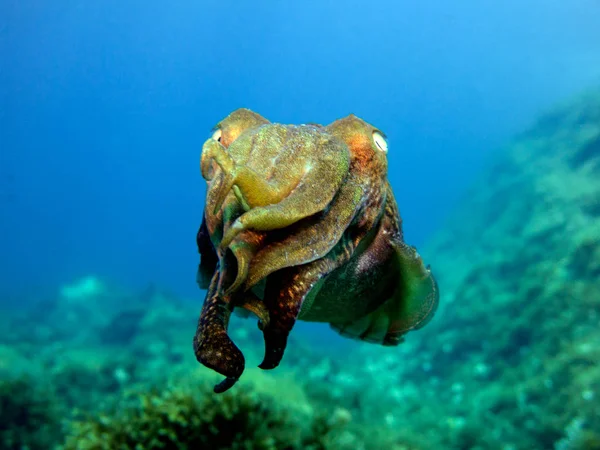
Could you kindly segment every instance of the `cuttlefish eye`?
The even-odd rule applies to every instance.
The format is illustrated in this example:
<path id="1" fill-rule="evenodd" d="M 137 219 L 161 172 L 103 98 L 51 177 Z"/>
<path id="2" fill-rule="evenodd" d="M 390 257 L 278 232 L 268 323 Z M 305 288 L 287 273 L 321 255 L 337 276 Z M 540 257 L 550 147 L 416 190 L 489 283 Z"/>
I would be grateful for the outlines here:
<path id="1" fill-rule="evenodd" d="M 383 135 L 379 132 L 374 130 L 373 135 L 373 141 L 374 141 L 376 145 L 381 151 L 386 152 L 388 151 L 388 148 L 386 140 Z"/>
<path id="2" fill-rule="evenodd" d="M 212 135 L 211 138 L 216 141 L 219 142 L 221 141 L 222 131 L 220 128 L 218 129 L 216 129 Z"/>

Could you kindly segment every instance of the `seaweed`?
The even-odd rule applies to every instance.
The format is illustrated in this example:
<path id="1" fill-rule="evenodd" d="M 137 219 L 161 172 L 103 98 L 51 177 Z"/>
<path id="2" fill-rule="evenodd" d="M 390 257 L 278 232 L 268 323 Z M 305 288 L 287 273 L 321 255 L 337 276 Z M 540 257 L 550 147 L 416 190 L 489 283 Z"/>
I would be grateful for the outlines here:
<path id="1" fill-rule="evenodd" d="M 290 433 L 289 419 L 283 412 L 275 411 L 274 406 L 249 392 L 217 397 L 209 393 L 209 389 L 203 389 L 197 394 L 173 387 L 163 392 L 151 391 L 139 393 L 137 403 L 121 411 L 113 411 L 74 422 L 64 446 L 64 450 L 107 450 L 144 448 L 181 449 L 208 448 L 215 449 L 245 449 L 272 450 L 278 448 L 293 448 L 299 438 Z"/>

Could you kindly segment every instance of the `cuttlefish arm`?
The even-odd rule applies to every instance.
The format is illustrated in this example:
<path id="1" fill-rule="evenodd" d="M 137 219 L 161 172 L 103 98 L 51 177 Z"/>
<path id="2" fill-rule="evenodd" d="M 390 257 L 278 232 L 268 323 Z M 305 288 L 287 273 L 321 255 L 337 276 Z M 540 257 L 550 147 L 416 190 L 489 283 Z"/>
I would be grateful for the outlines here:
<path id="1" fill-rule="evenodd" d="M 207 367 L 226 377 L 222 382 L 215 386 L 215 392 L 220 393 L 226 391 L 234 385 L 243 373 L 245 366 L 245 360 L 243 354 L 227 334 L 227 330 L 231 314 L 235 308 L 241 308 L 256 315 L 262 328 L 269 326 L 271 320 L 267 309 L 263 301 L 252 292 L 240 293 L 236 297 L 231 297 L 221 294 L 220 284 L 222 275 L 221 271 L 215 271 L 209 285 L 193 341 L 194 352 L 198 361 Z"/>
<path id="2" fill-rule="evenodd" d="M 214 388 L 217 393 L 223 392 L 233 386 L 244 371 L 245 359 L 241 351 L 232 341 L 227 333 L 227 327 L 233 309 L 231 303 L 225 300 L 219 293 L 218 287 L 220 275 L 219 271 L 215 271 L 210 283 L 202 309 L 193 341 L 194 354 L 200 363 L 226 377 L 226 379 Z"/>
<path id="3" fill-rule="evenodd" d="M 303 304 L 309 295 L 314 295 L 318 292 L 319 284 L 327 275 L 347 262 L 356 248 L 365 233 L 359 231 L 354 236 L 343 239 L 326 257 L 301 266 L 289 267 L 278 272 L 277 276 L 268 277 L 264 298 L 264 302 L 269 314 L 270 322 L 262 328 L 265 345 L 265 353 L 264 358 L 259 367 L 263 369 L 272 369 L 278 366 L 284 354 L 288 337 L 295 323 Z"/>

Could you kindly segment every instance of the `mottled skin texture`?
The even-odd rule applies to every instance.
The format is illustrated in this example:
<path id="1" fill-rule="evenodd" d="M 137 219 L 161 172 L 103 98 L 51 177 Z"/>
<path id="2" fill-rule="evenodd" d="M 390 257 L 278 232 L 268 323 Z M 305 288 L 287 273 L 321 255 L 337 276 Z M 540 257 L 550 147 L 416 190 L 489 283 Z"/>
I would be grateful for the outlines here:
<path id="1" fill-rule="evenodd" d="M 260 368 L 272 369 L 281 362 L 290 331 L 297 319 L 328 323 L 343 335 L 385 345 L 397 345 L 407 331 L 423 326 L 432 316 L 437 306 L 438 292 L 434 277 L 414 249 L 404 243 L 399 213 L 387 176 L 387 145 L 382 133 L 371 125 L 352 115 L 326 126 L 314 125 L 297 126 L 273 124 L 249 110 L 241 109 L 233 113 L 217 125 L 215 135 L 204 144 L 201 161 L 201 173 L 208 183 L 205 213 L 197 238 L 201 259 L 198 275 L 199 284 L 207 293 L 194 342 L 195 354 L 200 362 L 227 377 L 214 391 L 221 392 L 232 386 L 244 371 L 244 356 L 227 335 L 229 316 L 236 307 L 256 314 L 265 339 L 265 355 Z"/>

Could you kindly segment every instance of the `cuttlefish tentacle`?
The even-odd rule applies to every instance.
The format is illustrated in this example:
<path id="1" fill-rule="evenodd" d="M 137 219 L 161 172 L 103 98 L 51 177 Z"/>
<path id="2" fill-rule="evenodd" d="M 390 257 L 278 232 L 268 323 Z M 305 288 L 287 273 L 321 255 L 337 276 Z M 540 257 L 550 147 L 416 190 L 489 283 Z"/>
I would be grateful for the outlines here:
<path id="1" fill-rule="evenodd" d="M 227 334 L 227 328 L 232 309 L 231 304 L 224 299 L 218 291 L 220 272 L 216 271 L 210 283 L 202 310 L 193 342 L 194 352 L 198 361 L 202 364 L 225 376 L 225 380 L 215 386 L 214 391 L 218 393 L 226 391 L 235 384 L 245 369 L 245 359 L 239 348 L 235 345 Z"/>

